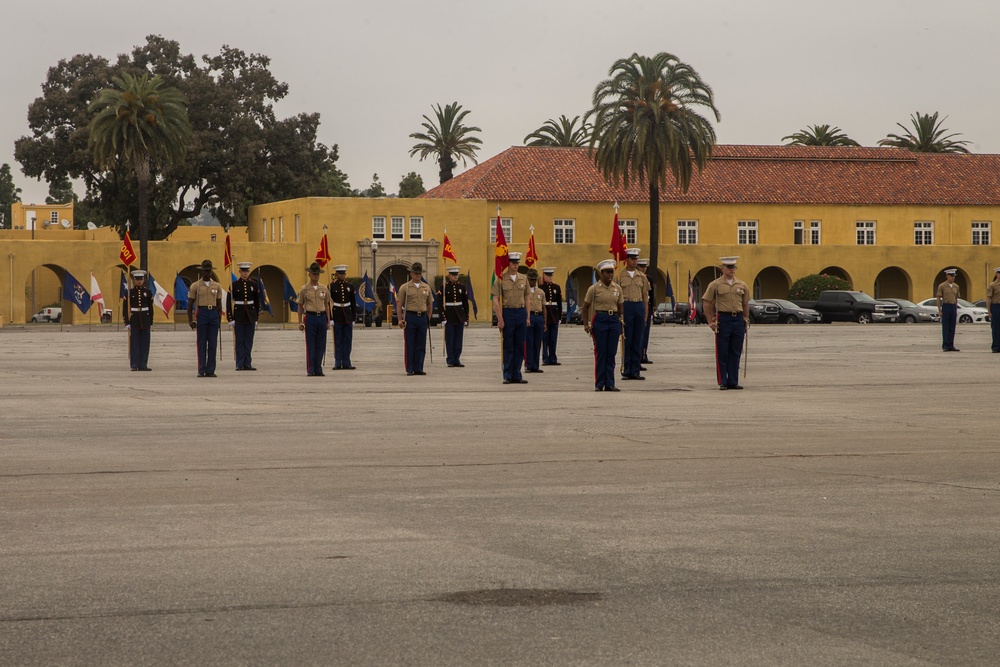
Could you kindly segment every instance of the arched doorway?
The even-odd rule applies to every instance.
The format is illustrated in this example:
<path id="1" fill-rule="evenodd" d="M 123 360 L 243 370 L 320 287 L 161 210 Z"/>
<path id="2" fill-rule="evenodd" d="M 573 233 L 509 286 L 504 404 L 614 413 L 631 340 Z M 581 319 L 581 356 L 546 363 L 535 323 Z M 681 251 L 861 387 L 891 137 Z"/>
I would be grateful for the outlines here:
<path id="1" fill-rule="evenodd" d="M 877 276 L 874 284 L 873 297 L 877 299 L 884 298 L 896 298 L 912 300 L 911 280 L 909 275 L 899 267 L 893 266 L 883 269 Z"/>
<path id="2" fill-rule="evenodd" d="M 853 280 L 847 271 L 840 267 L 836 266 L 828 266 L 820 271 L 819 274 L 822 275 L 834 276 L 842 279 L 848 283 L 851 289 L 854 289 L 854 285 Z"/>
<path id="3" fill-rule="evenodd" d="M 752 291 L 754 299 L 786 299 L 791 283 L 789 276 L 783 269 L 775 266 L 769 266 L 759 272 L 753 282 L 753 287 Z"/>
<path id="4" fill-rule="evenodd" d="M 64 302 L 64 285 L 67 272 L 63 267 L 51 264 L 42 264 L 33 268 L 27 275 L 23 291 L 25 302 L 24 309 L 26 322 L 57 322 L 72 323 L 75 309 L 72 302 Z M 89 273 L 85 287 L 89 288 Z M 83 280 L 79 277 L 75 276 L 82 284 Z"/>

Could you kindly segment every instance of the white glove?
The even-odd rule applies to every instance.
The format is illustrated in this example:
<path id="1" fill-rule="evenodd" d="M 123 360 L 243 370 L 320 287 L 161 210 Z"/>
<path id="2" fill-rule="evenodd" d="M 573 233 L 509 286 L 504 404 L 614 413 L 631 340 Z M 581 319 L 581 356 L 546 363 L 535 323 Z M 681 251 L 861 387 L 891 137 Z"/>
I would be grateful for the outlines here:
<path id="1" fill-rule="evenodd" d="M 235 322 L 233 321 L 229 321 L 228 324 L 230 327 L 234 327 L 235 326 Z"/>
<path id="2" fill-rule="evenodd" d="M 126 331 L 130 331 L 131 327 L 130 325 L 126 325 L 125 328 Z"/>

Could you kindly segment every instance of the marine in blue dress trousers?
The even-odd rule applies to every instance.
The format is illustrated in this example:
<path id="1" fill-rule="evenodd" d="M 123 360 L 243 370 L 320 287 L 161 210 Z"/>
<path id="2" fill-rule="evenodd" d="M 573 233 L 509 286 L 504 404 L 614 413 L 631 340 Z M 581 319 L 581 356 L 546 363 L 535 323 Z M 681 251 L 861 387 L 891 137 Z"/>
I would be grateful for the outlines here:
<path id="1" fill-rule="evenodd" d="M 129 348 L 130 366 L 132 371 L 150 371 L 148 364 L 148 358 L 150 346 L 150 334 L 153 321 L 153 297 L 151 292 L 145 285 L 147 271 L 137 270 L 131 273 L 133 280 L 133 287 L 128 290 L 127 302 L 123 310 L 123 317 L 129 336 Z"/>
<path id="2" fill-rule="evenodd" d="M 552 280 L 557 267 L 543 267 L 542 272 L 542 289 L 545 295 L 545 328 L 542 341 L 542 366 L 555 366 L 560 365 L 557 354 L 558 333 L 563 313 L 561 287 Z"/>
<path id="3" fill-rule="evenodd" d="M 502 370 L 504 384 L 527 384 L 522 375 L 527 328 L 529 323 L 528 306 L 529 288 L 526 276 L 518 271 L 522 254 L 518 252 L 508 252 L 509 263 L 507 269 L 500 279 L 495 281 L 491 291 L 494 313 L 497 317 L 497 325 L 502 335 L 502 351 L 503 355 Z"/>
<path id="4" fill-rule="evenodd" d="M 936 298 L 942 326 L 942 349 L 946 352 L 958 352 L 954 342 L 956 333 L 958 300 L 960 296 L 960 287 L 955 281 L 957 269 L 952 268 L 945 270 L 946 280 L 938 285 L 936 292 Z"/>
<path id="5" fill-rule="evenodd" d="M 640 373 L 641 361 L 645 336 L 645 327 L 648 304 L 649 284 L 644 273 L 638 270 L 637 264 L 639 252 L 639 248 L 628 248 L 625 266 L 619 274 L 617 281 L 621 288 L 624 300 L 624 344 L 622 370 L 622 380 L 644 380 Z"/>
<path id="6" fill-rule="evenodd" d="M 615 265 L 618 263 L 614 260 L 605 260 L 596 267 L 601 279 L 591 286 L 585 295 L 582 314 L 585 332 L 593 336 L 595 362 L 594 369 L 595 391 L 620 391 L 615 385 L 615 375 L 616 355 L 622 330 L 622 320 L 624 316 L 624 301 L 621 287 L 613 281 Z"/>
<path id="7" fill-rule="evenodd" d="M 222 285 L 212 279 L 213 266 L 211 260 L 205 259 L 200 266 L 201 278 L 190 286 L 188 297 L 188 317 L 190 328 L 197 330 L 197 353 L 198 377 L 216 377 L 216 357 L 221 321 L 221 313 Z M 196 310 L 197 322 L 193 319 Z"/>
<path id="8" fill-rule="evenodd" d="M 469 312 L 468 297 L 466 287 L 459 282 L 460 266 L 452 266 L 447 269 L 447 278 L 443 288 L 443 306 L 445 333 L 446 361 L 448 367 L 465 367 L 461 362 L 461 355 L 463 350 L 464 330 L 469 322 Z"/>
<path id="9" fill-rule="evenodd" d="M 428 324 L 433 305 L 433 298 L 430 285 L 422 280 L 422 264 L 415 262 L 410 267 L 410 280 L 397 290 L 397 302 L 399 310 L 399 326 L 404 330 L 404 367 L 408 376 L 425 375 L 424 364 L 426 353 Z"/>
<path id="10" fill-rule="evenodd" d="M 239 278 L 232 283 L 227 304 L 227 319 L 234 331 L 235 361 L 237 371 L 253 371 L 257 370 L 252 364 L 252 351 L 257 323 L 262 305 L 257 282 L 250 279 L 251 262 L 241 262 L 237 264 L 239 271 Z"/>
<path id="11" fill-rule="evenodd" d="M 732 256 L 720 258 L 723 275 L 710 283 L 703 296 L 704 312 L 711 329 L 715 332 L 717 379 L 720 390 L 744 389 L 739 383 L 739 368 L 746 331 L 749 326 L 749 307 L 750 293 L 747 284 L 735 277 L 738 257 Z"/>
<path id="12" fill-rule="evenodd" d="M 351 355 L 353 343 L 353 329 L 357 314 L 355 287 L 346 280 L 348 265 L 335 265 L 334 270 L 334 279 L 329 286 L 330 295 L 332 300 L 332 314 L 334 345 L 334 363 L 333 370 L 351 370 L 355 369 L 351 362 Z"/>
<path id="13" fill-rule="evenodd" d="M 994 269 L 994 281 L 987 287 L 986 296 L 986 305 L 990 312 L 991 332 L 991 349 L 993 353 L 1000 353 L 1000 267 Z"/>
<path id="14" fill-rule="evenodd" d="M 331 300 L 329 290 L 326 286 L 319 283 L 320 276 L 324 271 L 317 261 L 308 266 L 309 282 L 300 289 L 297 296 L 299 330 L 305 334 L 307 376 L 324 376 L 322 365 L 325 350 L 327 329 L 331 326 Z"/>

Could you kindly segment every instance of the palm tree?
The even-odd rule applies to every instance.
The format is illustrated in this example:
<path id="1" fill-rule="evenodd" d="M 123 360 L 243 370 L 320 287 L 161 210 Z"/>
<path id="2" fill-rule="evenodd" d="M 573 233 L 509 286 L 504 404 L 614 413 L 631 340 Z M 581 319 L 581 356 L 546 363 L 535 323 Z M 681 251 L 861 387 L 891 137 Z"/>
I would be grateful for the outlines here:
<path id="1" fill-rule="evenodd" d="M 909 118 L 916 134 L 911 133 L 909 129 L 900 123 L 896 124 L 905 131 L 905 135 L 888 134 L 886 138 L 877 142 L 881 146 L 888 146 L 904 148 L 913 152 L 940 153 L 958 153 L 967 154 L 971 152 L 965 147 L 970 141 L 952 139 L 962 133 L 944 134 L 948 131 L 940 126 L 947 117 L 938 120 L 938 111 L 931 114 L 921 114 L 917 112 Z"/>
<path id="2" fill-rule="evenodd" d="M 606 180 L 627 188 L 631 178 L 648 185 L 650 241 L 648 274 L 655 276 L 658 264 L 660 187 L 665 187 L 668 171 L 683 191 L 687 192 L 694 167 L 700 172 L 710 158 L 716 139 L 714 128 L 702 112 L 710 111 L 718 123 L 720 115 L 715 106 L 712 91 L 693 68 L 667 53 L 661 53 L 651 58 L 634 54 L 630 58 L 617 60 L 609 71 L 610 77 L 599 84 L 593 93 L 593 107 L 588 115 L 594 119 L 594 129 L 590 139 L 591 154 Z"/>
<path id="3" fill-rule="evenodd" d="M 592 128 L 590 124 L 584 120 L 578 128 L 576 124 L 580 119 L 579 115 L 570 120 L 565 115 L 561 115 L 558 121 L 550 119 L 539 128 L 525 137 L 523 142 L 528 146 L 565 147 L 580 147 L 588 145 Z"/>
<path id="4" fill-rule="evenodd" d="M 442 184 L 453 178 L 453 170 L 456 165 L 455 158 L 460 158 L 464 167 L 467 159 L 478 165 L 475 157 L 482 141 L 471 133 L 481 132 L 481 128 L 463 126 L 462 121 L 469 112 L 461 107 L 456 101 L 442 109 L 440 104 L 433 107 L 436 119 L 432 120 L 425 115 L 423 125 L 426 131 L 408 135 L 422 142 L 413 146 L 409 153 L 411 157 L 418 154 L 421 161 L 430 156 L 435 156 L 439 166 L 439 177 Z"/>
<path id="5" fill-rule="evenodd" d="M 142 269 L 148 269 L 149 222 L 148 217 L 148 190 L 153 164 L 170 165 L 183 159 L 192 130 L 186 108 L 186 99 L 176 88 L 168 87 L 160 76 L 149 77 L 148 73 L 137 76 L 124 73 L 113 78 L 114 86 L 100 91 L 89 109 L 96 113 L 89 126 L 89 143 L 98 167 L 110 170 L 121 164 L 131 168 L 137 181 L 140 237 L 140 260 Z"/>
<path id="6" fill-rule="evenodd" d="M 823 125 L 812 125 L 794 134 L 783 137 L 781 141 L 787 141 L 787 145 L 818 146 L 839 146 L 860 147 L 859 143 L 849 137 L 837 126 Z"/>

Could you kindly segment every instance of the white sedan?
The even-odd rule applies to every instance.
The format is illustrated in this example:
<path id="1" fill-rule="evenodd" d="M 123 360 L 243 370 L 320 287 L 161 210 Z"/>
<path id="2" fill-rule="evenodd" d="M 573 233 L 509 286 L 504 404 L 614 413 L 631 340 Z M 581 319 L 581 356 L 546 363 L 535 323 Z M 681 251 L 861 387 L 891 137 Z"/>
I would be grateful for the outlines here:
<path id="1" fill-rule="evenodd" d="M 985 323 L 989 321 L 989 313 L 987 309 L 975 305 L 963 299 L 958 299 L 958 323 Z M 931 298 L 917 303 L 918 306 L 925 306 L 937 309 L 937 302 L 936 298 Z"/>

